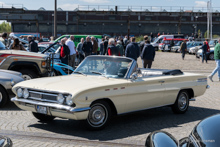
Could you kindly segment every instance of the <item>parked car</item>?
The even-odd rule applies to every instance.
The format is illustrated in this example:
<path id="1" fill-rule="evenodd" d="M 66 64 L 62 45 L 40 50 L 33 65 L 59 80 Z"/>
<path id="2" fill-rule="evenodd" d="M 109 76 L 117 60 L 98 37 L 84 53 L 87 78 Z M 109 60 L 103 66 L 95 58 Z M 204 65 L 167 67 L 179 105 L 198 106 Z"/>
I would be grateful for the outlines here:
<path id="1" fill-rule="evenodd" d="M 174 44 L 175 44 L 186 39 L 182 38 L 176 38 L 170 39 L 164 38 L 160 44 L 159 45 L 159 50 L 164 51 L 171 51 L 171 45 L 172 39 Z"/>
<path id="2" fill-rule="evenodd" d="M 179 141 L 169 133 L 164 131 L 156 131 L 150 134 L 147 138 L 145 145 L 147 147 L 219 147 L 220 143 L 220 114 L 217 114 L 204 119 L 197 124 L 194 128 L 189 136 L 181 139 Z"/>
<path id="3" fill-rule="evenodd" d="M 18 83 L 25 80 L 22 78 L 22 74 L 18 72 L 8 70 L 4 70 L 0 69 L 0 107 L 2 107 L 9 101 L 11 97 L 15 96 L 12 91 L 12 86 L 13 86 Z"/>
<path id="4" fill-rule="evenodd" d="M 89 56 L 77 67 L 72 75 L 54 77 L 37 79 L 22 82 L 13 86 L 13 91 L 17 96 L 11 99 L 17 106 L 24 110 L 31 111 L 36 118 L 42 121 L 50 121 L 57 117 L 79 120 L 83 120 L 85 124 L 89 129 L 96 130 L 104 128 L 110 119 L 112 115 L 117 115 L 142 110 L 164 106 L 171 106 L 174 113 L 182 114 L 186 112 L 189 106 L 189 101 L 205 93 L 207 86 L 207 77 L 203 75 L 191 73 L 184 73 L 179 70 L 146 69 L 141 69 L 137 68 L 137 62 L 131 58 L 115 56 Z"/>
<path id="5" fill-rule="evenodd" d="M 214 47 L 210 48 L 210 51 L 206 53 L 206 56 L 208 60 L 214 60 Z M 197 59 L 198 58 L 202 57 L 202 49 L 200 49 L 200 51 L 199 49 L 197 53 L 196 54 Z"/>
<path id="6" fill-rule="evenodd" d="M 0 135 L 0 147 L 12 147 L 13 145 L 13 143 L 9 137 L 3 136 Z"/>
<path id="7" fill-rule="evenodd" d="M 204 45 L 203 44 L 203 42 L 201 41 L 195 41 L 190 44 L 187 44 L 187 51 L 189 54 L 189 49 L 193 47 L 200 46 Z"/>
<path id="8" fill-rule="evenodd" d="M 202 46 L 200 45 L 198 46 L 197 46 L 189 48 L 189 54 L 194 54 L 195 55 L 198 51 L 198 50 L 202 48 Z"/>
<path id="9" fill-rule="evenodd" d="M 54 67 L 53 68 L 52 76 L 67 75 L 72 74 L 74 71 L 73 67 L 67 65 L 59 62 L 54 62 L 53 65 L 50 65 Z"/>
<path id="10" fill-rule="evenodd" d="M 179 51 L 181 43 L 182 43 L 182 41 L 178 41 L 172 48 L 171 46 L 171 51 L 174 52 L 178 53 L 177 52 Z"/>

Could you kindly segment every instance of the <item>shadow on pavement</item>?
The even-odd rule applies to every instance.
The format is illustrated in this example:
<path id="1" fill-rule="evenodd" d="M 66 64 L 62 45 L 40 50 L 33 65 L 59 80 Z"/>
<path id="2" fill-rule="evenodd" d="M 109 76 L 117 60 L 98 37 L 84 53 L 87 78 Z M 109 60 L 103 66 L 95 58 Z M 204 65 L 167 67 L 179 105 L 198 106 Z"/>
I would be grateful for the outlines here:
<path id="1" fill-rule="evenodd" d="M 179 127 L 179 125 L 190 122 L 197 121 L 201 120 L 209 116 L 216 114 L 220 112 L 219 110 L 211 109 L 196 107 L 189 107 L 189 109 L 186 113 L 181 115 L 173 114 L 169 107 L 160 108 L 154 109 L 123 115 L 112 118 L 108 126 L 104 129 L 100 131 L 87 131 L 82 124 L 81 121 L 68 120 L 64 119 L 57 119 L 50 123 L 34 124 L 28 127 L 33 127 L 56 133 L 60 135 L 67 135 L 73 137 L 80 137 L 91 140 L 109 141 L 112 140 L 126 138 L 126 137 L 140 135 L 152 132 L 158 130 L 173 127 Z"/>
<path id="2" fill-rule="evenodd" d="M 25 111 L 23 110 L 22 110 L 16 106 L 13 102 L 10 101 L 8 102 L 7 103 L 4 107 L 0 108 L 0 111 Z"/>

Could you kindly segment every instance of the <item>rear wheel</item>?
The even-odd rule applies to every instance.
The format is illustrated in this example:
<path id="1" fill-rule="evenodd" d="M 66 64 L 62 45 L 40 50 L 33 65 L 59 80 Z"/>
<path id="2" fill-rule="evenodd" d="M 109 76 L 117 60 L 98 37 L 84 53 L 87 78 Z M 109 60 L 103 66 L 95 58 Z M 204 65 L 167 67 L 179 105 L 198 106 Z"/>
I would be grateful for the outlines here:
<path id="1" fill-rule="evenodd" d="M 51 121 L 55 119 L 55 117 L 53 116 L 51 116 L 43 114 L 33 112 L 31 113 L 35 116 L 34 117 L 41 121 Z"/>
<path id="2" fill-rule="evenodd" d="M 8 99 L 9 99 L 7 94 L 4 88 L 0 87 L 0 107 L 2 107 L 7 103 Z"/>
<path id="3" fill-rule="evenodd" d="M 189 95 L 187 91 L 185 90 L 181 91 L 180 91 L 175 102 L 172 106 L 172 111 L 177 114 L 182 114 L 186 112 L 189 106 Z"/>
<path id="4" fill-rule="evenodd" d="M 37 74 L 36 75 L 33 71 L 24 69 L 25 70 L 22 70 L 18 71 L 22 73 L 22 78 L 23 76 L 24 80 L 28 80 L 33 79 L 38 77 Z"/>
<path id="5" fill-rule="evenodd" d="M 214 60 L 214 54 L 212 53 L 211 54 L 210 53 L 208 57 L 210 60 Z"/>
<path id="6" fill-rule="evenodd" d="M 100 130 L 104 128 L 107 124 L 110 119 L 111 115 L 111 111 L 110 107 L 108 103 L 104 101 L 101 101 L 97 102 L 93 104 L 92 105 L 87 118 L 85 121 L 85 123 L 86 127 L 90 130 Z"/>

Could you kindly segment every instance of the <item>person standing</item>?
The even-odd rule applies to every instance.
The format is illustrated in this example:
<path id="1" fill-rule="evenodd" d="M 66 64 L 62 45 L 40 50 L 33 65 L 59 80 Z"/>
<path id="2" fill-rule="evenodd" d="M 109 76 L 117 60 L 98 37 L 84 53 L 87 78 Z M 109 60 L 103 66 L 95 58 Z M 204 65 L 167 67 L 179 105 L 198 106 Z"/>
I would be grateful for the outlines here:
<path id="1" fill-rule="evenodd" d="M 88 36 L 87 35 L 86 40 L 83 44 L 82 50 L 85 54 L 85 58 L 86 57 L 92 54 L 93 48 L 93 46 L 90 40 L 90 37 Z"/>
<path id="2" fill-rule="evenodd" d="M 38 52 L 38 44 L 34 41 L 32 36 L 28 36 L 29 46 L 29 51 L 32 52 Z"/>
<path id="3" fill-rule="evenodd" d="M 151 45 L 149 40 L 144 41 L 146 42 L 146 43 L 143 49 L 141 54 L 141 58 L 143 62 L 143 68 L 151 68 L 152 64 L 153 60 L 154 62 L 155 54 L 155 50 L 153 46 Z"/>
<path id="4" fill-rule="evenodd" d="M 184 61 L 186 50 L 187 52 L 187 48 L 186 41 L 188 40 L 185 40 L 181 43 L 180 50 L 182 54 L 182 58 Z"/>
<path id="5" fill-rule="evenodd" d="M 107 51 L 107 55 L 112 56 L 121 56 L 119 50 L 115 45 L 115 41 L 114 38 L 110 38 L 109 41 L 108 50 Z"/>
<path id="6" fill-rule="evenodd" d="M 84 52 L 82 50 L 83 45 L 84 41 L 84 38 L 81 38 L 81 42 L 79 43 L 78 44 L 76 50 L 78 52 L 79 58 L 79 63 L 81 63 L 83 61 L 84 57 Z"/>
<path id="7" fill-rule="evenodd" d="M 206 42 L 207 41 L 204 41 L 202 47 L 202 64 L 204 61 L 204 57 L 206 61 L 207 64 L 207 57 L 206 52 L 207 54 L 207 47 L 208 49 Z"/>
<path id="8" fill-rule="evenodd" d="M 108 36 L 105 36 L 104 46 L 104 50 L 103 55 L 106 55 L 107 53 L 108 41 Z"/>
<path id="9" fill-rule="evenodd" d="M 95 37 L 92 36 L 91 39 L 93 47 L 92 55 L 97 55 L 98 45 L 98 44 Z"/>
<path id="10" fill-rule="evenodd" d="M 129 40 L 131 40 L 131 43 L 128 44 L 126 48 L 125 55 L 127 57 L 129 57 L 137 61 L 137 59 L 140 55 L 140 49 L 138 45 L 135 41 L 135 37 L 133 37 Z"/>
<path id="11" fill-rule="evenodd" d="M 142 52 L 143 49 L 145 45 L 147 40 L 148 40 L 148 36 L 146 35 L 145 34 L 144 39 L 140 44 L 140 51 Z"/>
<path id="12" fill-rule="evenodd" d="M 69 65 L 73 67 L 74 69 L 75 67 L 75 63 L 76 53 L 74 41 L 74 37 L 72 34 L 68 40 L 67 40 L 65 44 L 69 47 L 70 52 Z"/>
<path id="13" fill-rule="evenodd" d="M 11 49 L 16 50 L 22 50 L 26 51 L 22 44 L 20 42 L 18 38 L 15 38 Z"/>
<path id="14" fill-rule="evenodd" d="M 207 47 L 207 52 L 210 52 L 209 42 L 208 41 L 210 40 L 206 39 L 205 40 Z"/>
<path id="15" fill-rule="evenodd" d="M 0 36 L 0 40 L 6 47 L 7 45 L 7 33 L 2 33 L 1 38 Z"/>
<path id="16" fill-rule="evenodd" d="M 218 72 L 218 77 L 220 82 L 220 40 L 219 38 L 218 43 L 215 47 L 214 50 L 214 58 L 216 63 L 216 67 L 213 71 L 208 77 L 213 83 L 213 78 L 212 80 L 213 76 L 217 73 L 215 72 Z"/>
<path id="17" fill-rule="evenodd" d="M 120 55 L 121 56 L 125 55 L 124 54 L 124 47 L 122 46 L 122 42 L 119 40 L 118 39 L 116 47 L 118 48 Z"/>
<path id="18" fill-rule="evenodd" d="M 154 36 L 152 32 L 151 32 L 150 36 L 151 38 L 151 42 L 153 42 Z"/>
<path id="19" fill-rule="evenodd" d="M 104 40 L 106 39 L 102 38 L 102 40 L 100 44 L 100 55 L 104 55 Z"/>
<path id="20" fill-rule="evenodd" d="M 61 45 L 60 54 L 61 62 L 68 65 L 68 63 L 70 60 L 69 61 L 70 56 L 69 58 L 70 55 L 70 52 L 69 47 L 65 44 L 66 40 L 64 37 L 62 40 L 61 38 Z"/>

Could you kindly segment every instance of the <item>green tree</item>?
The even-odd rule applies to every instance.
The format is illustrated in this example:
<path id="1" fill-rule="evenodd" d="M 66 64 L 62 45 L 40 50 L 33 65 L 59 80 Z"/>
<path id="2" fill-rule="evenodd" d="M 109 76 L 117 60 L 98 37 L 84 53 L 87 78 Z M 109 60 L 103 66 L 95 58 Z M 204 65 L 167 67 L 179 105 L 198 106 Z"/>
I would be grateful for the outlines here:
<path id="1" fill-rule="evenodd" d="M 11 31 L 11 27 L 10 23 L 4 21 L 4 22 L 0 24 L 0 33 L 5 32 L 10 33 Z"/>
<path id="2" fill-rule="evenodd" d="M 207 38 L 207 30 L 204 34 L 204 38 Z"/>

